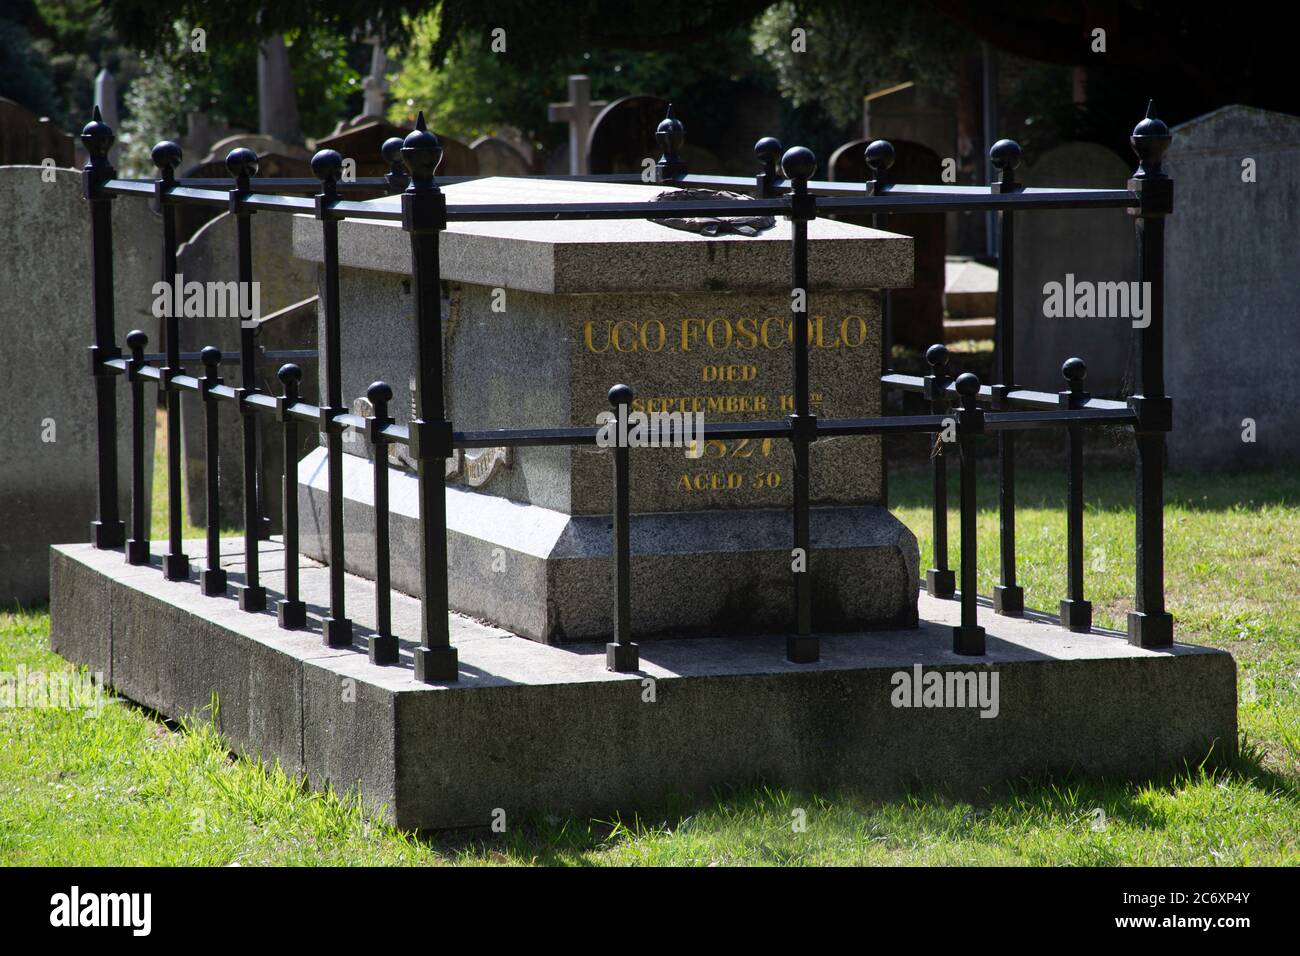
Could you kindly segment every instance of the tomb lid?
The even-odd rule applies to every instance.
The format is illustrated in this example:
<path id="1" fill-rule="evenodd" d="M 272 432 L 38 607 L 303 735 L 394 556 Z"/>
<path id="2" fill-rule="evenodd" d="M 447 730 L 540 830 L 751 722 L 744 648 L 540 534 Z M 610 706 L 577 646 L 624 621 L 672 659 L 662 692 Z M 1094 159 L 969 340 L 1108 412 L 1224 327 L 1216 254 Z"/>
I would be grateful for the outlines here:
<path id="1" fill-rule="evenodd" d="M 763 291 L 789 288 L 791 223 L 779 217 L 775 226 L 754 237 L 732 234 L 708 237 L 639 219 L 511 222 L 455 222 L 448 225 L 439 245 L 443 280 L 545 293 Z M 910 237 L 826 219 L 809 223 L 809 281 L 812 291 L 909 287 L 913 280 L 913 241 Z M 561 202 L 645 202 L 666 190 L 663 186 L 502 177 L 489 177 L 442 187 L 449 206 L 489 204 L 541 204 Z M 340 222 L 340 262 L 343 266 L 410 274 L 410 242 L 399 223 L 349 220 Z M 323 258 L 320 226 L 311 217 L 297 216 L 294 225 L 294 255 L 318 262 Z M 387 196 L 365 203 L 388 210 L 400 208 L 400 196 Z M 673 215 L 673 205 L 665 203 L 665 216 Z"/>

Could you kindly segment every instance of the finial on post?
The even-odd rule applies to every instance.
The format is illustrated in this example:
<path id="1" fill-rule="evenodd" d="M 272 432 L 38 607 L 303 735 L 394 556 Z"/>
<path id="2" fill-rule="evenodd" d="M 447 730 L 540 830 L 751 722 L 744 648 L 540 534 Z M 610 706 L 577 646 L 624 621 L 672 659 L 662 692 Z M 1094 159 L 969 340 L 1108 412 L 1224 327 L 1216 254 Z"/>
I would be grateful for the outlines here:
<path id="1" fill-rule="evenodd" d="M 176 142 L 164 140 L 157 143 L 151 150 L 151 159 L 156 168 L 160 171 L 160 178 L 167 180 L 174 178 L 174 171 L 181 163 L 183 156 L 181 147 Z"/>
<path id="2" fill-rule="evenodd" d="M 381 154 L 385 162 L 389 163 L 389 171 L 385 177 L 389 192 L 396 193 L 406 188 L 410 180 L 402 160 L 403 139 L 396 137 L 390 137 L 384 141 L 381 147 Z"/>
<path id="3" fill-rule="evenodd" d="M 1166 123 L 1155 117 L 1154 100 L 1148 102 L 1146 117 L 1136 125 L 1130 137 L 1130 143 L 1139 160 L 1139 165 L 1134 178 L 1162 176 L 1162 160 L 1171 143 L 1172 137 Z"/>
<path id="4" fill-rule="evenodd" d="M 864 150 L 864 159 L 871 172 L 871 177 L 866 184 L 867 195 L 877 195 L 880 191 L 880 187 L 887 183 L 888 179 L 887 174 L 894 164 L 896 159 L 895 149 L 891 143 L 883 139 L 872 141 Z"/>
<path id="5" fill-rule="evenodd" d="M 95 105 L 92 111 L 92 120 L 83 127 L 80 136 L 88 155 L 86 170 L 92 170 L 101 174 L 101 178 L 110 178 L 113 171 L 108 155 L 115 141 L 115 133 L 103 120 L 99 106 Z"/>
<path id="6" fill-rule="evenodd" d="M 755 143 L 754 152 L 761 165 L 760 171 L 756 177 L 756 186 L 761 197 L 772 197 L 780 194 L 779 184 L 783 175 L 777 164 L 784 148 L 779 140 L 773 137 L 762 137 Z"/>
<path id="7" fill-rule="evenodd" d="M 659 123 L 655 133 L 655 140 L 661 151 L 661 156 L 655 167 L 655 182 L 660 183 L 669 182 L 687 175 L 687 164 L 680 158 L 679 151 L 685 140 L 684 126 L 676 116 L 672 104 L 669 103 L 665 119 Z"/>
<path id="8" fill-rule="evenodd" d="M 1087 372 L 1087 366 L 1081 358 L 1071 357 L 1062 364 L 1061 371 L 1067 382 L 1067 390 L 1060 392 L 1062 403 L 1071 408 L 1080 407 L 1092 397 L 1084 389 L 1084 384 Z"/>
<path id="9" fill-rule="evenodd" d="M 414 130 L 405 137 L 400 153 L 410 175 L 411 183 L 408 188 L 412 190 L 434 188 L 434 174 L 443 156 L 443 149 L 437 136 L 428 130 L 422 109 L 418 114 Z"/>
<path id="10" fill-rule="evenodd" d="M 995 190 L 999 192 L 1007 192 L 1018 186 L 1015 179 L 1014 172 L 1022 162 L 1023 152 L 1019 144 L 1012 139 L 1001 139 L 994 143 L 989 152 L 990 161 L 995 168 L 1000 171 L 1000 179 Z"/>

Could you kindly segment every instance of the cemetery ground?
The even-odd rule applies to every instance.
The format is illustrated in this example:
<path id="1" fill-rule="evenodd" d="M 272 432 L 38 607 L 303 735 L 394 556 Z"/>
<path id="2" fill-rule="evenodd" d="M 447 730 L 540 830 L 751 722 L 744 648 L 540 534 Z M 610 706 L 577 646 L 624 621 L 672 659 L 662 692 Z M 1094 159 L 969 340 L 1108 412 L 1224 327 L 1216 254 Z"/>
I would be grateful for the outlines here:
<path id="1" fill-rule="evenodd" d="M 118 700 L 93 718 L 73 709 L 0 709 L 8 745 L 0 754 L 0 863 L 13 865 L 526 864 L 1242 865 L 1296 863 L 1300 856 L 1300 477 L 1293 470 L 1219 474 L 1171 473 L 1166 494 L 1167 588 L 1179 640 L 1230 649 L 1239 666 L 1241 756 L 1229 764 L 1190 766 L 1176 778 L 1136 783 L 1065 777 L 1024 779 L 978 803 L 960 802 L 932 790 L 887 803 L 866 803 L 847 794 L 787 792 L 744 781 L 703 803 L 647 807 L 635 820 L 541 819 L 508 822 L 506 830 L 411 835 L 368 819 L 353 796 L 312 791 L 274 766 L 232 757 L 208 722 L 176 724 Z M 1120 627 L 1131 602 L 1133 547 L 1132 471 L 1118 437 L 1104 437 L 1086 472 L 1087 587 L 1099 626 Z M 1020 568 L 1028 606 L 1051 610 L 1062 593 L 1065 575 L 1063 477 L 1051 446 L 1029 443 L 1018 481 Z M 72 666 L 48 650 L 49 617 L 43 608 L 0 614 L 0 673 L 68 670 Z M 890 505 L 921 541 L 923 568 L 930 565 L 929 469 L 916 457 L 890 473 Z M 980 473 L 980 593 L 990 593 L 998 564 L 994 464 L 987 460 Z M 157 482 L 153 534 L 164 529 L 164 482 Z"/>

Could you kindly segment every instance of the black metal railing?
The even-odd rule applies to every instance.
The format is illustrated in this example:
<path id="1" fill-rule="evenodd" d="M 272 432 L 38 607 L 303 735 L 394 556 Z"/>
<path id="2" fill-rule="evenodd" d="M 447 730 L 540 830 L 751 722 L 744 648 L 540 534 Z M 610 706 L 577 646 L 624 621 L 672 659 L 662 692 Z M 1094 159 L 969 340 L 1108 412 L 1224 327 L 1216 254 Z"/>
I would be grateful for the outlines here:
<path id="1" fill-rule="evenodd" d="M 873 178 L 863 185 L 813 181 L 817 162 L 811 151 L 764 138 L 754 147 L 761 167 L 756 179 L 688 174 L 678 154 L 684 133 L 675 117 L 660 123 L 657 183 L 751 190 L 757 199 L 676 202 L 675 216 L 780 215 L 791 220 L 791 286 L 804 306 L 794 312 L 792 362 L 794 412 L 786 420 L 706 424 L 701 440 L 782 438 L 793 444 L 792 542 L 805 559 L 794 563 L 788 660 L 807 663 L 820 658 L 810 579 L 809 447 L 822 437 L 927 433 L 954 444 L 960 455 L 960 575 L 947 568 L 946 456 L 934 456 L 934 562 L 925 587 L 938 598 L 960 596 L 961 620 L 952 637 L 956 654 L 985 654 L 985 636 L 976 615 L 976 447 L 986 431 L 998 433 L 1000 576 L 992 599 L 996 613 L 1023 614 L 1015 551 L 1015 432 L 1058 427 L 1067 433 L 1068 581 L 1060 621 L 1074 631 L 1091 628 L 1091 609 L 1083 598 L 1082 429 L 1092 426 L 1131 426 L 1137 445 L 1136 601 L 1128 620 L 1129 641 L 1148 648 L 1172 644 L 1172 622 L 1163 595 L 1163 446 L 1172 411 L 1163 383 L 1163 221 L 1172 208 L 1172 182 L 1160 167 L 1171 135 L 1150 107 L 1130 140 L 1141 163 L 1125 189 L 1026 188 L 1013 178 L 1022 154 L 1016 143 L 1002 139 L 990 151 L 1001 179 L 990 186 L 917 186 L 890 182 L 893 147 L 879 140 L 865 149 Z M 125 547 L 128 561 L 146 562 L 148 492 L 143 483 L 143 384 L 152 380 L 162 394 L 195 392 L 205 404 L 207 464 L 207 565 L 199 577 L 204 595 L 223 595 L 228 583 L 219 562 L 216 403 L 236 402 L 244 426 L 245 578 L 239 602 L 247 612 L 266 608 L 258 563 L 258 422 L 271 413 L 283 428 L 285 593 L 276 610 L 282 628 L 306 627 L 306 608 L 299 595 L 297 496 L 292 485 L 298 426 L 311 423 L 324 435 L 327 450 L 329 609 L 320 626 L 329 646 L 350 646 L 353 628 L 345 609 L 341 441 L 348 429 L 364 434 L 374 451 L 377 623 L 368 651 L 377 664 L 398 660 L 389 609 L 387 445 L 406 444 L 418 481 L 422 616 L 414 676 L 423 682 L 456 681 L 459 661 L 449 638 L 444 463 L 458 448 L 597 445 L 597 426 L 456 431 L 446 416 L 443 393 L 439 236 L 449 222 L 661 218 L 664 206 L 651 202 L 449 205 L 434 176 L 443 151 L 421 115 L 413 132 L 382 147 L 390 175 L 343 183 L 339 153 L 322 149 L 311 161 L 317 181 L 257 179 L 257 156 L 240 148 L 227 157 L 232 180 L 177 181 L 180 148 L 166 141 L 152 150 L 159 177 L 152 182 L 117 179 L 107 157 L 115 136 L 97 112 L 80 134 L 90 158 L 83 176 L 90 214 L 99 485 L 93 541 L 97 549 Z M 869 214 L 884 228 L 891 213 L 997 212 L 1002 224 L 996 316 L 997 381 L 984 386 L 971 372 L 953 376 L 941 344 L 927 351 L 930 375 L 904 375 L 891 370 L 888 334 L 882 335 L 882 387 L 923 395 L 929 414 L 819 420 L 809 408 L 808 222 L 822 214 Z M 240 340 L 240 387 L 225 386 L 218 372 L 222 353 L 210 346 L 201 352 L 202 378 L 183 371 L 175 315 L 167 319 L 165 365 L 145 353 L 143 332 L 127 335 L 132 357 L 123 360 L 114 329 L 111 200 L 129 196 L 153 197 L 162 208 L 163 281 L 175 283 L 175 208 L 188 203 L 226 207 L 236 218 L 239 280 L 253 281 L 248 217 L 254 212 L 311 213 L 320 223 L 325 247 L 321 300 L 325 394 L 319 407 L 299 399 L 297 365 L 280 368 L 281 396 L 259 389 L 252 368 L 257 346 L 246 322 Z M 1124 401 L 1093 398 L 1083 391 L 1084 362 L 1071 357 L 1062 368 L 1069 387 L 1058 393 L 1029 390 L 1016 385 L 1012 299 L 1014 218 L 1018 210 L 1124 208 L 1135 218 L 1139 277 L 1152 290 L 1142 325 L 1135 325 L 1139 390 Z M 414 418 L 404 427 L 387 415 L 393 390 L 381 381 L 370 386 L 371 417 L 347 413 L 341 395 L 338 224 L 342 219 L 398 220 L 411 240 L 417 369 Z M 617 671 L 637 670 L 640 656 L 632 639 L 628 446 L 613 448 L 614 640 L 607 646 L 607 667 Z M 178 402 L 167 401 L 168 543 L 163 572 L 171 580 L 187 580 L 190 567 L 181 542 Z M 133 394 L 131 542 L 118 513 L 115 383 L 125 374 Z M 401 193 L 400 209 L 379 209 L 342 197 L 356 188 Z M 620 383 L 608 395 L 625 424 L 633 390 Z M 562 178 L 639 183 L 635 174 Z M 888 333 L 890 310 L 886 291 L 881 320 Z"/>

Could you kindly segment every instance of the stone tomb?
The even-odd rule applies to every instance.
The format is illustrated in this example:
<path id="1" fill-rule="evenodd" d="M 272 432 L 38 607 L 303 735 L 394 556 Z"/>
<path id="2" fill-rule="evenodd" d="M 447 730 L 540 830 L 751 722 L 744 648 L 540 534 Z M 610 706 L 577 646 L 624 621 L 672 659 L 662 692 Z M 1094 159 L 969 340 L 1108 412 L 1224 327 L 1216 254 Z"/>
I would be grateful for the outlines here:
<path id="1" fill-rule="evenodd" d="M 452 224 L 441 239 L 442 274 L 451 289 L 444 320 L 446 399 L 456 429 L 595 426 L 611 385 L 624 381 L 636 390 L 634 410 L 702 412 L 706 422 L 781 419 L 791 412 L 790 224 L 784 221 L 757 236 L 706 237 L 640 220 Z M 782 631 L 791 625 L 791 452 L 786 439 L 763 441 L 709 441 L 698 460 L 679 449 L 634 449 L 631 456 L 633 619 L 637 635 Z M 486 449 L 455 461 L 447 489 L 451 607 L 544 643 L 605 639 L 612 629 L 611 457 L 605 449 L 583 448 Z M 817 441 L 812 450 L 814 607 L 818 631 L 914 625 L 919 555 L 913 535 L 881 506 L 881 443 L 864 437 Z M 913 251 L 911 238 L 820 219 L 809 229 L 812 406 L 822 418 L 869 416 L 879 413 L 879 289 L 911 284 Z M 394 223 L 346 221 L 340 226 L 343 400 L 354 408 L 374 379 L 409 388 L 414 369 L 409 237 Z M 448 203 L 646 201 L 663 190 L 654 186 L 489 179 L 446 187 Z M 365 443 L 344 443 L 348 570 L 373 575 L 371 485 Z M 395 448 L 391 488 L 393 581 L 399 589 L 418 594 L 416 480 L 401 467 L 404 449 Z M 317 448 L 299 468 L 304 553 L 317 558 L 326 553 L 325 448 Z M 320 262 L 320 225 L 300 216 L 294 223 L 294 254 Z M 394 402 L 398 421 L 409 420 L 408 402 Z"/>

